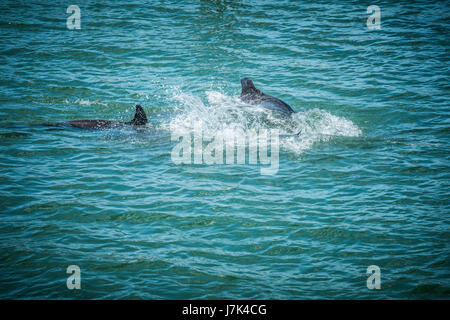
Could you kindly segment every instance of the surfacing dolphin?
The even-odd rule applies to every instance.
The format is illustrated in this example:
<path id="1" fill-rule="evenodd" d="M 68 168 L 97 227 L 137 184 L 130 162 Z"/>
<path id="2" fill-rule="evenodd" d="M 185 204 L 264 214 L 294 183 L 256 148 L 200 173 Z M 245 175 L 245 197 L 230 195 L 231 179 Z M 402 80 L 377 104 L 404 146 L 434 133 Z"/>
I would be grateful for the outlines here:
<path id="1" fill-rule="evenodd" d="M 242 92 L 240 97 L 243 102 L 251 104 L 258 104 L 271 109 L 274 110 L 283 112 L 285 114 L 290 115 L 295 112 L 288 104 L 281 100 L 272 96 L 265 94 L 255 87 L 251 79 L 246 77 L 241 79 Z"/>
<path id="2" fill-rule="evenodd" d="M 127 122 L 123 122 L 107 120 L 99 120 L 95 119 L 91 120 L 76 120 L 51 124 L 50 125 L 64 126 L 66 125 L 78 128 L 85 129 L 102 129 L 118 127 L 126 125 L 137 126 L 142 126 L 147 124 L 148 120 L 144 110 L 141 105 L 136 105 L 136 111 L 133 120 Z"/>

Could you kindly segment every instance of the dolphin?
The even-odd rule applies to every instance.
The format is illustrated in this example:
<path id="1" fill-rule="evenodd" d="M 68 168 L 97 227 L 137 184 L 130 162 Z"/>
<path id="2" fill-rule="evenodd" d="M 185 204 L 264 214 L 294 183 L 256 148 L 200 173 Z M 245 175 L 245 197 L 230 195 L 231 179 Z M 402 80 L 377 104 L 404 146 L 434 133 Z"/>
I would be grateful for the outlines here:
<path id="1" fill-rule="evenodd" d="M 144 110 L 141 105 L 136 105 L 136 111 L 133 120 L 127 122 L 123 122 L 107 120 L 99 120 L 95 119 L 91 120 L 76 120 L 57 123 L 52 125 L 62 126 L 66 125 L 71 126 L 76 128 L 87 129 L 101 129 L 118 127 L 126 125 L 138 126 L 142 126 L 147 124 L 148 120 Z"/>
<path id="2" fill-rule="evenodd" d="M 240 98 L 243 102 L 256 105 L 258 104 L 273 110 L 280 111 L 285 114 L 290 116 L 291 114 L 295 112 L 288 104 L 281 100 L 272 96 L 266 94 L 257 89 L 253 83 L 251 79 L 246 77 L 241 79 L 241 83 L 242 89 Z"/>

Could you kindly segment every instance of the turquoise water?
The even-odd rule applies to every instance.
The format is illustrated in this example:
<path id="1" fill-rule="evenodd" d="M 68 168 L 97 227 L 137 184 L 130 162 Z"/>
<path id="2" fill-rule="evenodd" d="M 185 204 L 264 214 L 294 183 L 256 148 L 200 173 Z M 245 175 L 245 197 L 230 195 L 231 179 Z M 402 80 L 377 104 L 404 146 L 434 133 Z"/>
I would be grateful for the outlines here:
<path id="1" fill-rule="evenodd" d="M 344 1 L 332 5 L 325 1 L 134 1 L 126 5 L 111 1 L 49 2 L 1 1 L 0 38 L 0 298 L 105 299 L 332 299 L 449 298 L 449 86 L 449 19 L 446 1 L 377 1 L 381 11 L 381 30 L 369 30 L 366 24 L 368 3 Z M 195 120 L 203 123 L 207 133 L 215 136 L 226 129 L 280 129 L 279 171 L 274 175 L 261 175 L 261 165 L 176 165 L 171 157 L 173 131 L 189 133 Z M 251 77 L 258 88 L 289 103 L 297 112 L 289 121 L 260 108 L 243 106 L 239 99 L 240 77 Z M 131 120 L 137 102 L 145 108 L 150 122 L 146 127 L 95 131 L 46 127 L 42 123 L 80 119 Z M 67 30 L 67 5 L 78 4 L 81 10 L 81 30 Z M 78 265 L 81 270 L 81 290 L 66 289 L 68 265 Z M 381 268 L 381 290 L 368 290 L 366 269 L 372 264 Z"/>

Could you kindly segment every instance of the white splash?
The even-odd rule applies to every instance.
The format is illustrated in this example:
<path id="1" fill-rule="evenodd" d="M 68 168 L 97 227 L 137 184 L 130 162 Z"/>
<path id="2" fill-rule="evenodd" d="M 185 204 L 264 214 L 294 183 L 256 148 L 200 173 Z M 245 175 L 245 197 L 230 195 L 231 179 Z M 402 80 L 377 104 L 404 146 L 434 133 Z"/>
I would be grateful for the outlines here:
<path id="1" fill-rule="evenodd" d="M 161 123 L 161 128 L 167 130 L 174 130 L 180 134 L 194 131 L 194 123 L 202 122 L 204 133 L 211 136 L 216 136 L 230 130 L 250 130 L 279 129 L 280 135 L 280 148 L 298 155 L 312 148 L 315 143 L 328 141 L 334 137 L 359 137 L 362 133 L 361 129 L 350 120 L 333 115 L 326 111 L 317 108 L 293 114 L 290 120 L 285 117 L 260 106 L 251 106 L 244 103 L 236 96 L 229 96 L 216 91 L 205 91 L 206 101 L 198 96 L 175 89 L 173 93 L 172 102 L 176 104 L 175 115 L 166 123 Z"/>

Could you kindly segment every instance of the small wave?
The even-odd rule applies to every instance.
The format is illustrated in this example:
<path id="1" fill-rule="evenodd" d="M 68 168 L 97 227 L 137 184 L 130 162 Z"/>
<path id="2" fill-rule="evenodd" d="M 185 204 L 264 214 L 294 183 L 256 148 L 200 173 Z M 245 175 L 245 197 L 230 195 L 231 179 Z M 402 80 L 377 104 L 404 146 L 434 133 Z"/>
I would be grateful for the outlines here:
<path id="1" fill-rule="evenodd" d="M 84 105 L 88 106 L 95 105 L 107 106 L 107 104 L 105 103 L 100 102 L 95 100 L 96 101 L 91 101 L 88 99 L 77 99 L 73 101 L 69 101 L 67 98 L 64 102 L 64 103 L 69 104 L 73 104 Z"/>

